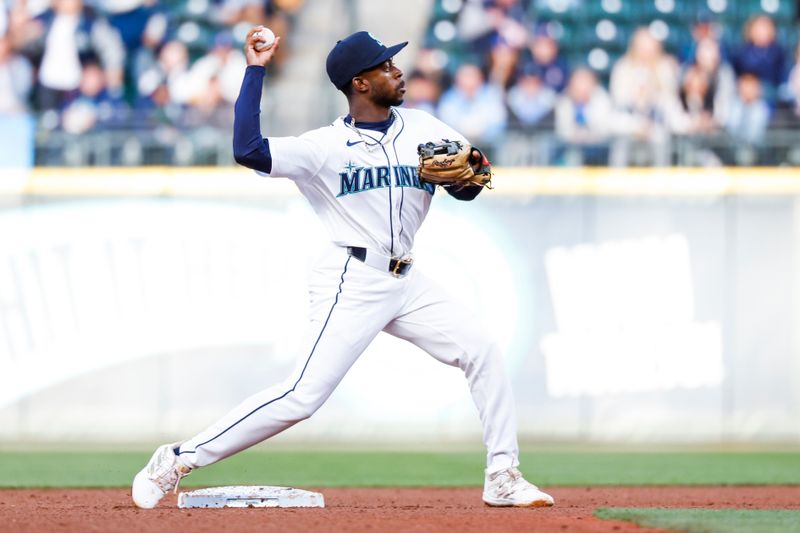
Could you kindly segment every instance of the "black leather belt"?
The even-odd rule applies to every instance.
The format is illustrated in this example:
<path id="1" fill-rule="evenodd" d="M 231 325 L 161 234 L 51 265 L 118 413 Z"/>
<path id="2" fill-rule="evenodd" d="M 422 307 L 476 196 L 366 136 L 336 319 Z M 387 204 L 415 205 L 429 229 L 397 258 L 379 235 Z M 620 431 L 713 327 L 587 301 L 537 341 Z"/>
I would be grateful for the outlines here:
<path id="1" fill-rule="evenodd" d="M 381 266 L 381 270 L 385 269 L 396 277 L 404 277 L 410 270 L 414 260 L 410 258 L 388 258 L 384 256 L 378 256 L 377 261 L 367 260 L 368 249 L 361 247 L 347 247 L 348 254 L 353 257 L 364 263 L 374 267 L 380 262 Z M 379 255 L 373 253 L 372 256 Z"/>

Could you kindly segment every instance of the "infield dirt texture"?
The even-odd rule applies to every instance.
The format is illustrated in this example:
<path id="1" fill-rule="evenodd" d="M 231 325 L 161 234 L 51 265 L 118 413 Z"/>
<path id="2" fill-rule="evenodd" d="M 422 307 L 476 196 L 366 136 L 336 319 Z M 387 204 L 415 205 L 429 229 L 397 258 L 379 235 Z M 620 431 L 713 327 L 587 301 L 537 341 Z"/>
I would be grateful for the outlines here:
<path id="1" fill-rule="evenodd" d="M 558 504 L 552 508 L 528 509 L 489 508 L 483 505 L 475 488 L 429 488 L 425 489 L 397 488 L 336 488 L 320 489 L 326 497 L 326 509 L 177 509 L 175 495 L 169 495 L 158 509 L 142 510 L 133 507 L 127 490 L 48 489 L 38 490 L 6 490 L 0 492 L 0 530 L 34 532 L 134 532 L 157 531 L 184 532 L 317 532 L 361 531 L 457 532 L 609 532 L 642 531 L 641 527 L 627 522 L 602 520 L 593 515 L 595 509 L 609 507 L 716 509 L 800 509 L 800 487 L 574 487 L 550 489 Z"/>
<path id="2" fill-rule="evenodd" d="M 176 509 L 176 496 L 168 495 L 156 510 L 139 510 L 132 505 L 127 486 L 129 479 L 147 459 L 148 453 L 39 453 L 5 451 L 0 454 L 0 494 L 0 531 L 53 532 L 101 531 L 106 532 L 151 531 L 190 532 L 221 531 L 298 532 L 371 531 L 521 532 L 526 531 L 643 531 L 642 527 L 629 522 L 602 519 L 597 516 L 625 516 L 625 511 L 657 508 L 684 509 L 689 521 L 663 522 L 663 511 L 651 525 L 669 525 L 683 531 L 800 531 L 800 455 L 793 453 L 638 453 L 528 452 L 522 456 L 527 473 L 557 499 L 554 508 L 526 509 L 488 508 L 481 503 L 473 463 L 480 464 L 480 454 L 468 453 L 249 452 L 191 475 L 184 488 L 224 484 L 288 484 L 322 492 L 327 500 L 325 509 Z M 746 518 L 716 522 L 707 518 L 722 517 L 732 509 Z M 683 475 L 686 485 L 675 482 Z M 610 486 L 623 481 L 628 486 Z"/>

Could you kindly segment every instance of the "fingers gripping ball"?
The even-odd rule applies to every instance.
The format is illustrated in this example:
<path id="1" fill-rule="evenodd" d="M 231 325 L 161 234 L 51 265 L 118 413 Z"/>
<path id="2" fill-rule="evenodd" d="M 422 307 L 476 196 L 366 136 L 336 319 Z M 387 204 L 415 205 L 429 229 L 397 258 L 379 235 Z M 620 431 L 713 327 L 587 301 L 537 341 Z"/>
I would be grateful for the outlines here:
<path id="1" fill-rule="evenodd" d="M 437 185 L 455 186 L 477 185 L 491 187 L 491 166 L 488 160 L 480 150 L 464 143 L 444 139 L 439 143 L 430 142 L 418 145 L 419 164 L 418 171 L 420 178 L 429 183 Z"/>
<path id="2" fill-rule="evenodd" d="M 254 45 L 255 50 L 261 52 L 270 49 L 273 45 L 275 41 L 275 36 L 273 32 L 268 28 L 264 28 L 254 34 L 256 41 Z"/>

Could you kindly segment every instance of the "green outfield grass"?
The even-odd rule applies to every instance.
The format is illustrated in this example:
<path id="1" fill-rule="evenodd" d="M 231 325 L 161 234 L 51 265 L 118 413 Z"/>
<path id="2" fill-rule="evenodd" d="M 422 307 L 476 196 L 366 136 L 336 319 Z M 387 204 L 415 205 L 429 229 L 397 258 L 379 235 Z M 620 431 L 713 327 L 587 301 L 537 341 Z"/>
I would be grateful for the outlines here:
<path id="1" fill-rule="evenodd" d="M 751 510 L 729 509 L 712 510 L 698 509 L 652 509 L 630 508 L 603 508 L 595 510 L 595 515 L 600 518 L 626 521 L 649 527 L 677 530 L 689 533 L 800 533 L 800 511 L 792 510 Z"/>
<path id="2" fill-rule="evenodd" d="M 318 487 L 335 486 L 476 486 L 482 485 L 484 456 L 481 452 L 301 451 L 270 451 L 259 450 L 241 453 L 215 465 L 198 470 L 183 482 L 183 486 L 202 486 L 232 484 L 264 484 Z M 528 478 L 543 486 L 617 485 L 783 484 L 800 484 L 800 452 L 654 452 L 538 451 L 529 450 L 521 454 L 522 469 Z M 127 487 L 134 475 L 147 461 L 151 452 L 97 451 L 93 452 L 63 451 L 0 451 L 0 487 Z"/>

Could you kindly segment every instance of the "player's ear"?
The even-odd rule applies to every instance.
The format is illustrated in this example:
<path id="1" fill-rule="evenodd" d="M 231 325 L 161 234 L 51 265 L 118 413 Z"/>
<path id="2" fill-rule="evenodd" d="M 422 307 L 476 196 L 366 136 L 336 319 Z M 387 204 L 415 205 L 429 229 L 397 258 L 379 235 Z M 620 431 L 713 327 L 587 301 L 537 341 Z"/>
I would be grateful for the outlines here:
<path id="1" fill-rule="evenodd" d="M 365 79 L 359 76 L 355 76 L 351 82 L 354 92 L 359 93 L 363 93 L 368 92 L 369 88 L 369 82 Z"/>

